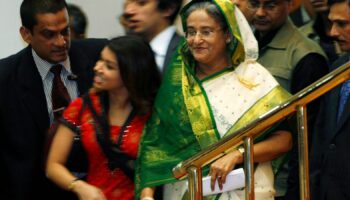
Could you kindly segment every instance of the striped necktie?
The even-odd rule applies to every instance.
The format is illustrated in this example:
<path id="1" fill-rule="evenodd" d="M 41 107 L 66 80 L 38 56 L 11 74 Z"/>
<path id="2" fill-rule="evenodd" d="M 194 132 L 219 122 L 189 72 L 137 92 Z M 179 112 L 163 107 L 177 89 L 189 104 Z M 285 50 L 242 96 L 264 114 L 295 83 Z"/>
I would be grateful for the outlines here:
<path id="1" fill-rule="evenodd" d="M 51 71 L 54 75 L 51 94 L 52 102 L 52 107 L 54 115 L 54 119 L 57 120 L 62 115 L 62 111 L 67 107 L 70 101 L 71 100 L 68 92 L 67 89 L 62 81 L 60 76 L 62 68 L 62 65 L 58 64 L 51 67 L 50 71 Z"/>

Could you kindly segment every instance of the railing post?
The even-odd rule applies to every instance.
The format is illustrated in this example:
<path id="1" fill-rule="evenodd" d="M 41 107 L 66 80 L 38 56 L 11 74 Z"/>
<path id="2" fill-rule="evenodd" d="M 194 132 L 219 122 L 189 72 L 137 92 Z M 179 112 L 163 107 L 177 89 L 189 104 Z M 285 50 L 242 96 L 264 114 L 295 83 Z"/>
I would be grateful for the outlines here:
<path id="1" fill-rule="evenodd" d="M 202 172 L 200 167 L 198 168 L 194 166 L 190 166 L 192 167 L 187 168 L 188 176 L 188 182 L 189 190 L 190 200 L 202 200 L 203 196 L 202 189 Z"/>
<path id="2" fill-rule="evenodd" d="M 307 120 L 307 112 L 306 105 L 302 105 L 304 106 L 298 106 L 297 109 L 298 132 L 298 143 L 299 165 L 299 179 L 300 195 L 300 199 L 303 200 L 309 200 L 310 198 L 309 177 L 309 171 L 308 150 L 308 141 Z"/>
<path id="3" fill-rule="evenodd" d="M 245 179 L 245 185 L 246 183 L 245 192 L 245 199 L 248 200 L 253 200 L 255 199 L 254 192 L 254 152 L 253 141 L 252 137 L 246 137 L 244 140 L 244 150 L 245 148 L 244 155 L 244 159 Z"/>

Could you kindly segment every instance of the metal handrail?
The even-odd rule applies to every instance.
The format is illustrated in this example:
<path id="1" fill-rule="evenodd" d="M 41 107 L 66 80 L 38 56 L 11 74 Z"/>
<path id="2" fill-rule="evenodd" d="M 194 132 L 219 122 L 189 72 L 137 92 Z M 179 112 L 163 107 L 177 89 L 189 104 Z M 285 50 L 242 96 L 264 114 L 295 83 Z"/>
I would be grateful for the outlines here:
<path id="1" fill-rule="evenodd" d="M 185 178 L 192 170 L 201 171 L 201 168 L 212 161 L 224 155 L 225 152 L 242 144 L 243 140 L 247 138 L 253 138 L 259 136 L 262 132 L 270 127 L 274 124 L 280 121 L 298 111 L 298 119 L 302 121 L 298 121 L 299 127 L 299 140 L 302 144 L 299 147 L 299 158 L 304 169 L 300 171 L 301 180 L 300 182 L 301 186 L 307 186 L 307 188 L 302 190 L 302 199 L 308 199 L 309 190 L 308 192 L 308 166 L 307 133 L 307 128 L 305 124 L 306 114 L 306 105 L 332 89 L 350 78 L 350 62 L 348 62 L 321 78 L 317 81 L 299 92 L 293 96 L 286 102 L 272 109 L 251 123 L 243 127 L 232 134 L 224 138 L 217 143 L 205 149 L 179 164 L 173 168 L 173 174 L 175 178 L 180 179 Z M 190 189 L 198 191 L 190 191 L 192 199 L 200 200 L 202 195 L 201 184 L 193 183 L 192 177 L 189 177 L 189 183 Z M 198 177 L 194 177 L 196 180 L 201 179 L 201 173 L 195 173 Z M 244 161 L 245 166 L 249 164 L 246 158 Z M 251 180 L 253 179 L 247 176 L 247 171 L 246 174 L 246 180 Z M 245 158 L 249 157 L 246 153 Z M 245 183 L 248 184 L 252 185 L 252 183 Z M 252 195 L 254 200 L 254 195 Z"/>

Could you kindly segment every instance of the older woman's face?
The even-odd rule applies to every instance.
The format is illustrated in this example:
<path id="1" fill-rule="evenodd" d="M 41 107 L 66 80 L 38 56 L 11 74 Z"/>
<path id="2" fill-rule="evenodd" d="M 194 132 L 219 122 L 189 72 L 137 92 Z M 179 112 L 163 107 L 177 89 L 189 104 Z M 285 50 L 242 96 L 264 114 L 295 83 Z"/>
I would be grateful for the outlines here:
<path id="1" fill-rule="evenodd" d="M 188 17 L 186 21 L 187 25 L 186 37 L 188 44 L 190 50 L 195 59 L 199 64 L 203 64 L 215 67 L 215 65 L 223 59 L 227 59 L 226 46 L 230 39 L 228 34 L 224 32 L 219 24 L 215 19 L 208 15 L 205 10 L 194 10 Z"/>

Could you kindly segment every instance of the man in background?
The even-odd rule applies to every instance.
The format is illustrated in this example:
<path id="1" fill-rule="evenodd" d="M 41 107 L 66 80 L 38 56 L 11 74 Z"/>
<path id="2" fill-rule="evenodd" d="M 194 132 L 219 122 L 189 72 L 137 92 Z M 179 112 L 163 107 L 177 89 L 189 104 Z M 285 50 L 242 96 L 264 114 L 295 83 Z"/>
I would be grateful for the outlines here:
<path id="1" fill-rule="evenodd" d="M 350 87 L 350 79 L 335 88 L 322 97 L 322 102 L 320 112 L 316 121 L 315 132 L 311 147 L 310 158 L 310 178 L 311 200 L 346 200 L 350 199 L 350 147 L 349 143 L 350 139 L 350 103 L 349 99 Z M 332 24 L 330 34 L 338 43 L 341 49 L 345 54 L 332 64 L 331 71 L 350 61 L 350 2 L 347 0 L 334 0 L 329 2 L 330 11 L 328 16 Z"/>
<path id="2" fill-rule="evenodd" d="M 63 0 L 23 0 L 20 9 L 22 24 L 20 28 L 20 33 L 24 41 L 28 43 L 27 47 L 15 54 L 0 60 L 0 164 L 0 200 L 29 200 L 48 199 L 52 200 L 65 199 L 75 199 L 75 195 L 59 189 L 45 177 L 44 166 L 46 161 L 44 157 L 44 148 L 47 131 L 54 120 L 58 118 L 65 105 L 82 93 L 86 92 L 92 82 L 93 68 L 106 41 L 93 39 L 71 43 L 67 3 Z"/>
<path id="3" fill-rule="evenodd" d="M 124 11 L 123 18 L 127 33 L 139 35 L 149 42 L 152 49 L 155 55 L 155 59 L 160 71 L 164 73 L 182 37 L 176 33 L 176 29 L 174 23 L 182 4 L 182 0 L 147 0 L 143 1 L 133 0 L 126 0 L 124 6 Z"/>
<path id="4" fill-rule="evenodd" d="M 303 3 L 309 4 L 310 9 L 314 11 L 315 18 L 298 29 L 309 38 L 313 40 L 318 43 L 327 55 L 329 64 L 332 64 L 339 56 L 341 52 L 338 45 L 330 35 L 331 24 L 328 18 L 329 11 L 329 7 L 327 4 L 327 0 L 315 1 L 311 0 L 307 0 Z"/>
<path id="5" fill-rule="evenodd" d="M 236 4 L 237 8 L 238 7 L 245 17 L 249 24 L 251 24 L 252 21 L 255 13 L 255 10 L 250 8 L 252 7 L 249 4 L 249 0 L 231 0 L 232 2 L 232 3 Z"/>
<path id="6" fill-rule="evenodd" d="M 255 35 L 258 41 L 259 47 L 259 55 L 258 62 L 262 64 L 276 79 L 286 90 L 294 94 L 306 87 L 317 80 L 328 72 L 327 60 L 321 48 L 313 41 L 302 35 L 289 18 L 289 14 L 292 5 L 290 0 L 249 0 L 249 5 L 255 12 L 252 23 L 255 28 Z M 282 199 L 285 194 L 287 186 L 288 168 L 287 159 L 285 164 L 275 175 L 276 199 Z M 319 107 L 319 102 L 315 102 L 308 106 L 308 124 L 310 128 L 314 124 L 315 116 Z M 298 169 L 297 157 L 290 167 Z M 295 136 L 293 152 L 297 150 L 297 140 Z M 296 129 L 292 132 L 296 133 Z"/>
<path id="7" fill-rule="evenodd" d="M 68 4 L 68 8 L 67 6 L 69 17 L 69 21 L 70 29 L 71 39 L 82 39 L 86 38 L 86 30 L 88 23 L 87 17 L 80 7 L 77 6 L 72 4 Z"/>

